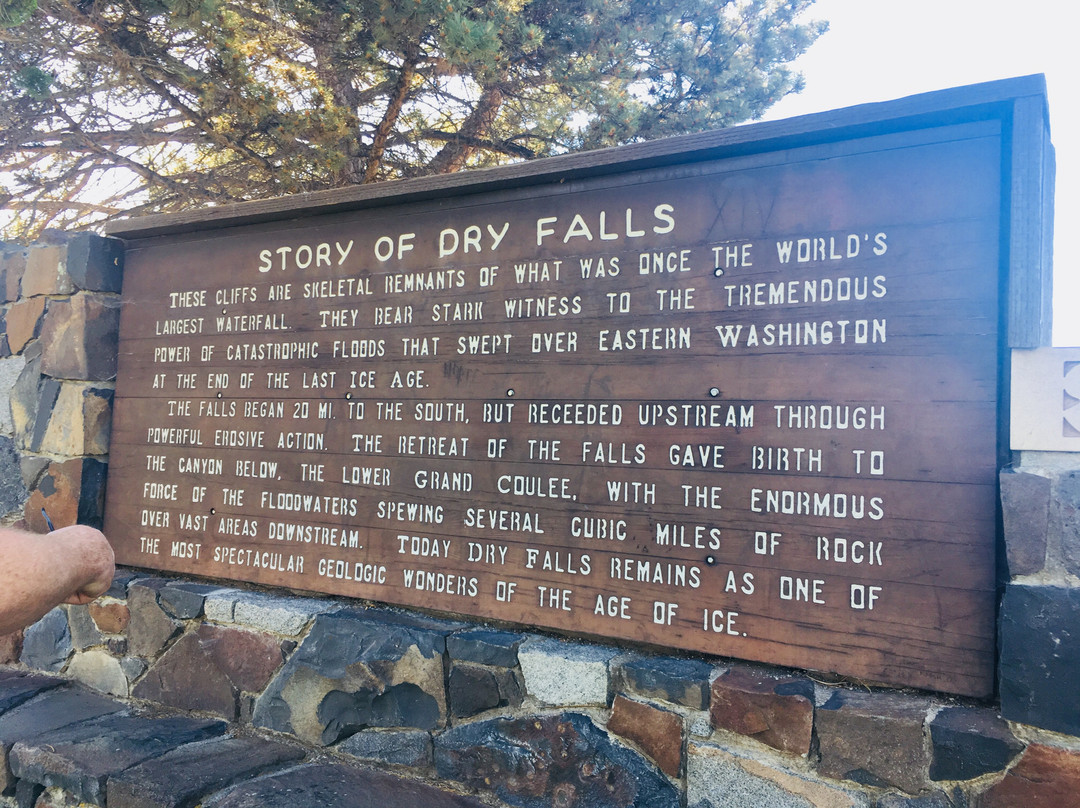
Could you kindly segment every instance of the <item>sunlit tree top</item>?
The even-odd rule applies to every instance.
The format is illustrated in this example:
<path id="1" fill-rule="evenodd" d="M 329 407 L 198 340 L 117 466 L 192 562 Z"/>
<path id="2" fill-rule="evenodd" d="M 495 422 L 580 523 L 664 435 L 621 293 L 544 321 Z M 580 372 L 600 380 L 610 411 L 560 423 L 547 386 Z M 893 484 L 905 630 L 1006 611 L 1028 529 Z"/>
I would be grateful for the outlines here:
<path id="1" fill-rule="evenodd" d="M 32 240 L 48 227 L 79 228 L 120 216 L 160 212 L 479 167 L 708 129 L 752 119 L 801 83 L 788 66 L 825 28 L 801 17 L 812 0 L 313 0 L 79 0 L 0 0 L 0 195 L 6 239 Z"/>

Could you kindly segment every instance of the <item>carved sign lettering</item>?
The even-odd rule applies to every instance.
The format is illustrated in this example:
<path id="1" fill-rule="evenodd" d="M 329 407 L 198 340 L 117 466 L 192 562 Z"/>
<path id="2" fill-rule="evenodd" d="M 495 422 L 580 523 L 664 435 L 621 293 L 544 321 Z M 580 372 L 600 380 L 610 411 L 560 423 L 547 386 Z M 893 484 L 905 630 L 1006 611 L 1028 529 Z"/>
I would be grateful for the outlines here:
<path id="1" fill-rule="evenodd" d="M 703 162 L 427 201 L 411 199 L 356 211 L 132 240 L 127 257 L 107 513 L 107 531 L 123 564 L 346 596 L 968 694 L 992 690 L 998 386 L 1000 143 L 996 128 L 980 124 Z"/>

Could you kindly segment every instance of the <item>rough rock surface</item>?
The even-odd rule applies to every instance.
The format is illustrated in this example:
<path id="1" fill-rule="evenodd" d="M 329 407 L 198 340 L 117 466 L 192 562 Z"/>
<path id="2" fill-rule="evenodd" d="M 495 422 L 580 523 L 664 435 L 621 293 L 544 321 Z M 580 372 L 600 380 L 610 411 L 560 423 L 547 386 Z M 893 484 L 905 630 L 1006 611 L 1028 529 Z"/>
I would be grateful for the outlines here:
<path id="1" fill-rule="evenodd" d="M 607 726 L 607 730 L 633 742 L 647 754 L 665 774 L 674 778 L 680 775 L 683 763 L 684 723 L 681 717 L 676 713 L 618 695 L 614 700 L 612 713 Z"/>
<path id="2" fill-rule="evenodd" d="M 989 709 L 961 708 L 946 708 L 937 714 L 930 725 L 933 752 L 930 779 L 936 781 L 969 780 L 989 773 L 1003 770 L 1025 747 L 1012 733 L 1007 723 Z"/>
<path id="3" fill-rule="evenodd" d="M 819 771 L 827 776 L 877 786 L 892 786 L 913 794 L 925 790 L 929 758 L 925 743 L 925 721 L 930 703 L 922 699 L 903 697 L 899 695 L 838 690 L 816 711 L 816 719 L 820 753 Z"/>
<path id="4" fill-rule="evenodd" d="M 258 726 L 294 734 L 311 743 L 332 744 L 368 727 L 432 729 L 443 725 L 446 719 L 444 658 L 447 636 L 459 626 L 422 618 L 410 619 L 392 612 L 345 610 L 318 616 L 306 637 L 256 703 L 252 721 Z"/>
<path id="5" fill-rule="evenodd" d="M 21 661 L 29 667 L 39 670 L 57 672 L 62 669 L 73 650 L 66 612 L 61 608 L 55 608 L 44 616 L 37 622 L 24 631 L 23 645 Z"/>
<path id="6" fill-rule="evenodd" d="M 1003 471 L 1000 476 L 1003 528 L 1009 572 L 1011 576 L 1033 574 L 1043 569 L 1046 561 L 1048 523 L 1051 499 L 1051 480 L 1046 477 L 1023 472 Z"/>
<path id="7" fill-rule="evenodd" d="M 9 758 L 12 771 L 16 777 L 47 786 L 58 786 L 71 793 L 79 800 L 105 806 L 107 778 L 143 761 L 189 743 L 222 734 L 226 725 L 221 722 L 182 717 L 154 719 L 118 714 L 94 719 L 42 734 L 31 740 L 22 740 L 14 744 Z"/>
<path id="8" fill-rule="evenodd" d="M 1032 744 L 1013 768 L 1009 770 L 1005 778 L 987 791 L 978 803 L 978 808 L 1062 808 L 1080 803 L 1080 752 L 1062 749 L 1036 744 Z"/>
<path id="9" fill-rule="evenodd" d="M 338 751 L 365 760 L 395 765 L 426 769 L 433 765 L 433 742 L 430 734 L 420 730 L 368 730 L 352 735 L 334 747 Z"/>
<path id="10" fill-rule="evenodd" d="M 456 727 L 436 737 L 435 762 L 438 776 L 479 788 L 492 788 L 501 800 L 525 808 L 629 808 L 634 805 L 654 808 L 676 808 L 679 804 L 679 795 L 667 780 L 631 750 L 615 744 L 584 715 L 565 712 L 560 715 L 517 719 L 495 719 Z"/>
<path id="11" fill-rule="evenodd" d="M 42 358 L 41 370 L 44 374 L 59 379 L 101 381 L 115 379 L 117 364 L 117 353 L 120 301 L 118 297 L 82 292 L 66 300 L 53 300 L 41 332 Z"/>
<path id="12" fill-rule="evenodd" d="M 647 698 L 666 701 L 693 709 L 701 710 L 709 708 L 710 680 L 715 666 L 699 660 L 668 658 L 635 657 L 616 661 L 612 666 L 612 681 L 615 689 Z"/>
<path id="13" fill-rule="evenodd" d="M 123 707 L 120 703 L 77 686 L 66 686 L 61 683 L 37 694 L 33 700 L 15 707 L 0 715 L 0 755 L 5 761 L 14 742 L 31 740 L 42 734 L 86 720 L 123 711 Z M 5 794 L 13 791 L 15 779 L 5 764 L 0 770 L 0 788 Z"/>
<path id="14" fill-rule="evenodd" d="M 542 703 L 559 706 L 607 705 L 609 696 L 609 664 L 616 655 L 616 651 L 608 648 L 573 645 L 553 640 L 536 639 L 525 642 L 517 651 L 528 694 Z"/>
<path id="15" fill-rule="evenodd" d="M 688 807 L 693 808 L 869 808 L 873 803 L 870 797 L 857 791 L 814 780 L 803 774 L 763 763 L 750 757 L 742 756 L 716 746 L 691 744 L 688 754 Z"/>
<path id="16" fill-rule="evenodd" d="M 999 613 L 999 682 L 1002 716 L 1007 719 L 1063 733 L 1080 735 L 1080 590 L 1054 586 L 1034 586 L 1010 584 L 1006 587 Z"/>
<path id="17" fill-rule="evenodd" d="M 427 785 L 378 772 L 331 765 L 309 765 L 288 770 L 279 774 L 250 781 L 203 802 L 203 808 L 483 808 L 483 804 L 472 798 L 451 794 Z"/>
<path id="18" fill-rule="evenodd" d="M 302 759 L 305 753 L 298 748 L 266 740 L 230 737 L 219 737 L 183 746 L 109 777 L 107 785 L 109 808 L 184 808 L 198 804 L 204 798 L 231 784 L 280 765 Z"/>
<path id="19" fill-rule="evenodd" d="M 710 714 L 713 726 L 747 736 L 787 753 L 806 756 L 810 750 L 814 718 L 814 687 L 811 681 L 804 678 L 771 675 L 748 667 L 735 667 L 716 678 L 712 684 Z"/>
<path id="20" fill-rule="evenodd" d="M 271 636 L 231 627 L 216 626 L 203 623 L 195 631 L 182 636 L 153 664 L 135 688 L 133 695 L 183 709 L 209 711 L 231 720 L 239 718 L 239 693 L 244 692 L 259 692 L 266 686 L 283 661 L 281 641 Z"/>

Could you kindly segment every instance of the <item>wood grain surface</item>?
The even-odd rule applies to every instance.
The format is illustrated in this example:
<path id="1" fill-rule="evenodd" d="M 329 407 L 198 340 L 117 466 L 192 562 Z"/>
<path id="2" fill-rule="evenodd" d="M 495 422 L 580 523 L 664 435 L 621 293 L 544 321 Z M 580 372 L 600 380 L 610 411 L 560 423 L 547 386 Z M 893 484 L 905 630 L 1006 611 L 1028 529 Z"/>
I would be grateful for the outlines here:
<path id="1" fill-rule="evenodd" d="M 996 126 L 966 124 L 625 172 L 451 197 L 393 199 L 373 207 L 141 238 L 127 250 L 106 527 L 121 562 L 136 566 L 320 592 L 976 696 L 992 692 L 999 396 L 1001 144 Z"/>

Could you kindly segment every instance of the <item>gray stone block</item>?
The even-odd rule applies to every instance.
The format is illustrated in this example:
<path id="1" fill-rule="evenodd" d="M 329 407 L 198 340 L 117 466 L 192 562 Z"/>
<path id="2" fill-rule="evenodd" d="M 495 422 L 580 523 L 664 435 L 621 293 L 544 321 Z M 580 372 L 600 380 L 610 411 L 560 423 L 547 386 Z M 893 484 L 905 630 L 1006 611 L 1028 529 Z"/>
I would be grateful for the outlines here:
<path id="1" fill-rule="evenodd" d="M 114 598 L 120 600 L 125 600 L 127 596 L 127 589 L 130 583 L 137 578 L 136 574 L 128 570 L 118 569 L 115 574 L 112 585 L 106 594 L 106 597 Z"/>
<path id="2" fill-rule="evenodd" d="M 13 792 L 15 780 L 6 764 L 7 757 L 14 742 L 31 740 L 42 734 L 100 716 L 122 712 L 123 705 L 113 700 L 78 687 L 60 686 L 42 692 L 33 700 L 12 709 L 0 716 L 0 756 L 5 762 L 0 771 L 0 791 L 6 794 Z"/>
<path id="3" fill-rule="evenodd" d="M 433 745 L 431 735 L 427 732 L 416 730 L 405 730 L 401 731 L 372 729 L 354 734 L 334 747 L 338 751 L 364 760 L 416 768 L 427 768 L 433 765 Z"/>
<path id="4" fill-rule="evenodd" d="M 26 357 L 19 356 L 0 359 L 0 435 L 11 437 L 14 433 L 14 425 L 9 404 L 9 399 L 13 389 L 26 365 Z"/>
<path id="5" fill-rule="evenodd" d="M 219 623 L 226 624 L 233 623 L 236 604 L 242 594 L 240 590 L 224 588 L 207 595 L 204 601 L 204 617 L 208 620 Z"/>
<path id="6" fill-rule="evenodd" d="M 521 703 L 522 692 L 512 686 L 515 681 L 512 671 L 485 668 L 485 666 L 457 663 L 451 668 L 447 684 L 447 690 L 450 702 L 450 714 L 457 718 L 465 718 L 501 706 L 507 706 L 516 698 L 516 706 Z M 503 692 L 501 685 L 511 685 L 510 692 Z M 499 673 L 509 674 L 509 678 L 505 675 L 500 682 Z"/>
<path id="7" fill-rule="evenodd" d="M 69 677 L 103 693 L 107 693 L 119 697 L 127 697 L 129 690 L 129 682 L 118 659 L 100 648 L 80 653 L 76 653 L 68 666 L 66 673 Z"/>
<path id="8" fill-rule="evenodd" d="M 15 800 L 17 808 L 35 808 L 38 800 L 45 791 L 44 786 L 24 780 L 21 780 L 16 782 L 15 791 Z"/>
<path id="9" fill-rule="evenodd" d="M 4 436 L 0 436 L 0 516 L 4 516 L 13 512 L 21 511 L 28 497 L 28 491 L 22 480 L 22 472 L 19 455 L 11 438 Z"/>
<path id="10" fill-rule="evenodd" d="M 128 679 L 129 683 L 133 682 L 145 673 L 148 668 L 147 662 L 136 657 L 123 657 L 120 661 L 121 668 Z"/>
<path id="11" fill-rule="evenodd" d="M 76 651 L 82 651 L 103 643 L 102 635 L 91 617 L 87 606 L 70 605 L 66 607 L 71 638 L 73 646 Z"/>
<path id="12" fill-rule="evenodd" d="M 14 439 L 17 446 L 23 449 L 29 449 L 37 425 L 39 406 L 42 392 L 43 380 L 41 373 L 41 349 L 39 343 L 35 342 L 24 351 L 25 364 L 13 386 L 10 388 L 9 401 Z M 57 387 L 56 394 L 60 393 Z"/>
<path id="13" fill-rule="evenodd" d="M 37 487 L 44 473 L 49 466 L 51 461 L 46 457 L 40 457 L 29 455 L 24 455 L 19 458 L 20 473 L 25 489 L 29 491 Z"/>
<path id="14" fill-rule="evenodd" d="M 1000 484 L 1004 534 L 1009 573 L 1013 576 L 1037 573 L 1044 568 L 1046 559 L 1048 521 L 1050 508 L 1051 482 L 1049 478 L 1027 473 L 1003 470 L 1000 475 Z"/>
<path id="15" fill-rule="evenodd" d="M 78 523 L 88 525 L 99 529 L 103 528 L 106 477 L 108 468 L 107 464 L 99 460 L 87 457 L 78 461 L 81 466 L 81 477 L 79 485 L 78 515 L 77 519 Z"/>
<path id="16" fill-rule="evenodd" d="M 818 808 L 825 805 L 831 808 L 871 808 L 873 801 L 868 795 L 796 772 L 734 753 L 716 746 L 690 744 L 687 777 L 687 805 L 691 808 Z"/>
<path id="17" fill-rule="evenodd" d="M 1012 733 L 1007 723 L 990 709 L 963 708 L 946 708 L 937 714 L 930 725 L 933 754 L 930 776 L 933 781 L 953 781 L 974 779 L 988 773 L 1002 771 L 1025 747 Z"/>
<path id="18" fill-rule="evenodd" d="M 614 690 L 653 699 L 658 699 L 698 710 L 709 709 L 710 680 L 715 669 L 711 664 L 698 660 L 663 657 L 633 657 L 617 660 L 611 665 Z"/>
<path id="19" fill-rule="evenodd" d="M 73 234 L 67 243 L 66 256 L 66 271 L 78 289 L 89 291 L 120 293 L 122 283 L 124 251 L 122 242 L 118 239 L 106 238 L 90 233 Z"/>
<path id="20" fill-rule="evenodd" d="M 542 703 L 561 706 L 607 705 L 609 693 L 609 663 L 618 653 L 613 649 L 594 646 L 586 646 L 554 640 L 534 638 L 527 641 L 519 648 L 518 655 L 527 693 Z"/>
<path id="21" fill-rule="evenodd" d="M 168 614 L 177 619 L 194 619 L 203 615 L 204 607 L 207 597 L 219 592 L 222 588 L 209 585 L 184 582 L 172 582 L 159 591 L 159 602 Z"/>
<path id="22" fill-rule="evenodd" d="M 41 693 L 64 684 L 62 679 L 16 670 L 0 669 L 0 715 L 28 701 Z"/>
<path id="23" fill-rule="evenodd" d="M 7 243 L 0 242 L 0 303 L 10 303 L 16 301 L 20 295 L 21 281 L 26 269 L 27 257 L 27 250 Z"/>
<path id="24" fill-rule="evenodd" d="M 54 379 L 43 377 L 39 389 L 39 398 L 36 409 L 37 416 L 34 422 L 33 429 L 29 439 L 29 449 L 34 452 L 41 451 L 42 443 L 45 437 L 53 411 L 56 406 L 62 387 L 62 383 Z"/>
<path id="25" fill-rule="evenodd" d="M 1069 471 L 1061 474 L 1055 479 L 1052 490 L 1049 517 L 1049 531 L 1060 539 L 1062 560 L 1067 570 L 1075 575 L 1080 575 L 1080 471 Z"/>
<path id="26" fill-rule="evenodd" d="M 896 794 L 883 796 L 877 803 L 877 808 L 967 808 L 969 803 L 965 793 L 958 788 L 951 793 L 939 792 L 914 797 Z"/>
<path id="27" fill-rule="evenodd" d="M 206 619 L 220 623 L 233 623 L 255 629 L 288 636 L 298 636 L 316 616 L 337 608 L 332 602 L 308 598 L 280 596 L 233 589 L 221 589 L 205 594 L 204 611 Z"/>
<path id="28" fill-rule="evenodd" d="M 329 602 L 312 598 L 286 597 L 256 593 L 245 593 L 236 600 L 233 616 L 234 623 L 258 630 L 289 636 L 299 635 L 317 615 L 333 607 Z"/>
<path id="29" fill-rule="evenodd" d="M 73 650 L 66 612 L 61 608 L 55 608 L 25 630 L 21 660 L 28 667 L 45 671 L 60 672 Z"/>

